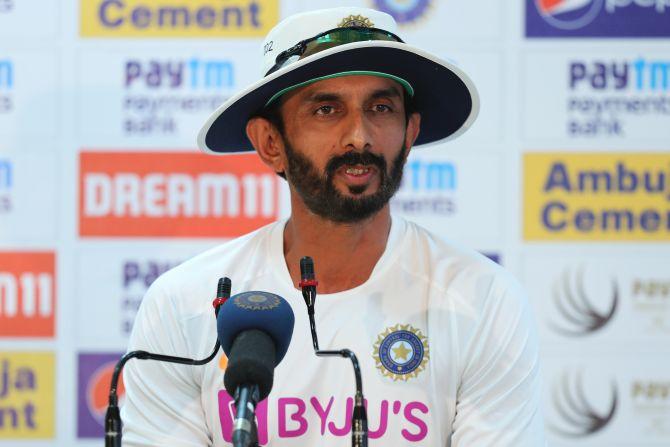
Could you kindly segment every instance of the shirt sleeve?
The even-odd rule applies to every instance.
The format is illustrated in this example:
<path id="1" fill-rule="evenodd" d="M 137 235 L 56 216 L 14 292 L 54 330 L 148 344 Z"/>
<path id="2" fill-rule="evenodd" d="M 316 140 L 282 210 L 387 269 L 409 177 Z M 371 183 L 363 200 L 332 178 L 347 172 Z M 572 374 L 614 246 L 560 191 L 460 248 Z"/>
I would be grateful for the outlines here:
<path id="1" fill-rule="evenodd" d="M 520 285 L 512 279 L 495 277 L 483 305 L 482 316 L 470 334 L 468 346 L 464 352 L 464 362 L 456 406 L 456 414 L 453 426 L 451 447 L 481 447 L 494 445 L 498 447 L 534 447 L 546 445 L 540 401 L 541 385 L 537 334 L 526 296 Z"/>
<path id="2" fill-rule="evenodd" d="M 128 447 L 143 446 L 200 446 L 212 445 L 212 440 L 206 425 L 204 412 L 201 405 L 200 385 L 194 380 L 193 366 L 168 363 L 149 360 L 131 359 L 122 372 L 126 393 L 121 413 L 123 425 L 123 445 Z M 132 332 L 128 350 L 146 350 L 150 352 L 170 355 L 191 357 L 179 320 L 177 307 L 168 294 L 162 290 L 160 277 L 148 290 L 141 304 Z"/>

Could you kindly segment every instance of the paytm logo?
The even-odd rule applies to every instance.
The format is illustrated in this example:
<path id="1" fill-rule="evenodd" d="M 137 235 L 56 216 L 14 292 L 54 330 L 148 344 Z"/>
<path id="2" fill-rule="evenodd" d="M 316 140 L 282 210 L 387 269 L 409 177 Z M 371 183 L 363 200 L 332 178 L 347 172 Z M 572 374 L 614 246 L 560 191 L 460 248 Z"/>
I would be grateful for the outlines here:
<path id="1" fill-rule="evenodd" d="M 391 203 L 394 209 L 414 216 L 421 215 L 440 215 L 445 216 L 453 214 L 456 209 L 454 195 L 457 188 L 457 166 L 450 161 L 418 158 L 412 158 L 407 163 L 404 170 L 402 183 L 401 187 Z"/>
<path id="2" fill-rule="evenodd" d="M 11 60 L 0 60 L 0 90 L 10 90 L 13 88 L 14 80 L 14 66 Z"/>
<path id="3" fill-rule="evenodd" d="M 639 58 L 633 61 L 571 61 L 569 69 L 569 85 L 571 90 L 578 90 L 582 87 L 598 91 L 613 91 L 626 90 L 654 92 L 665 92 L 670 91 L 670 60 L 648 60 L 644 58 Z"/>
<path id="4" fill-rule="evenodd" d="M 11 12 L 14 8 L 15 7 L 14 0 L 0 0 L 0 13 L 7 13 Z"/>
<path id="5" fill-rule="evenodd" d="M 79 230 L 81 236 L 170 236 L 193 237 L 234 237 L 256 229 L 277 219 L 279 214 L 279 178 L 253 154 L 236 155 L 218 159 L 196 153 L 101 153 L 89 152 L 80 154 L 80 197 Z"/>
<path id="6" fill-rule="evenodd" d="M 150 89 L 158 89 L 162 88 L 171 89 L 186 88 L 195 89 L 213 89 L 217 90 L 234 87 L 234 66 L 231 61 L 223 60 L 202 60 L 193 58 L 187 61 L 130 60 L 125 63 L 124 84 L 126 88 L 141 86 Z"/>
<path id="7" fill-rule="evenodd" d="M 13 172 L 12 163 L 8 160 L 4 159 L 0 159 L 0 192 L 8 190 L 12 188 L 13 178 Z"/>
<path id="8" fill-rule="evenodd" d="M 526 0 L 526 33 L 528 37 L 665 37 L 670 36 L 670 27 L 667 26 L 668 20 L 666 13 L 670 13 L 670 0 Z"/>
<path id="9" fill-rule="evenodd" d="M 172 38 L 177 37 L 263 37 L 277 22 L 279 14 L 278 0 L 228 0 L 224 2 L 213 0 L 163 0 L 159 2 L 147 0 L 81 0 L 81 35 L 87 37 L 153 38 L 160 37 Z"/>
<path id="10" fill-rule="evenodd" d="M 181 263 L 177 261 L 151 260 L 128 260 L 123 263 L 122 270 L 123 284 L 123 293 L 120 304 L 121 316 L 121 332 L 123 336 L 129 336 L 142 300 L 147 290 L 154 280 L 167 271 Z"/>
<path id="11" fill-rule="evenodd" d="M 32 252 L 1 252 L 0 257 L 0 336 L 11 337 L 54 337 L 55 301 L 55 255 L 51 252 L 42 253 Z"/>
<path id="12" fill-rule="evenodd" d="M 429 161 L 425 161 L 418 159 L 407 162 L 404 174 L 403 188 L 407 188 L 415 192 L 418 191 L 455 190 L 457 181 L 455 165 L 451 162 Z"/>
<path id="13" fill-rule="evenodd" d="M 14 63 L 10 60 L 4 59 L 0 59 L 0 114 L 12 112 L 13 104 L 11 92 L 14 86 Z"/>
<path id="14" fill-rule="evenodd" d="M 12 197 L 11 193 L 13 182 L 13 166 L 10 160 L 0 159 L 0 214 L 11 211 L 12 207 Z"/>

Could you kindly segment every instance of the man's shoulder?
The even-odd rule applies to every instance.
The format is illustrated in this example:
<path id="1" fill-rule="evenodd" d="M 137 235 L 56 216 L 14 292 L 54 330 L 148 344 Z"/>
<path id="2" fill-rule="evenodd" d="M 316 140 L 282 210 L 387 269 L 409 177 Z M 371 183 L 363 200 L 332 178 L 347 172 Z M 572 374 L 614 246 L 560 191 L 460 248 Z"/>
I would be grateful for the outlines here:
<path id="1" fill-rule="evenodd" d="M 157 279 L 152 286 L 176 294 L 189 294 L 205 283 L 212 290 L 209 294 L 213 296 L 218 278 L 226 276 L 237 279 L 245 276 L 267 257 L 272 233 L 283 222 L 276 222 L 260 228 L 252 232 L 220 244 L 193 257 L 166 272 Z"/>
<path id="2" fill-rule="evenodd" d="M 523 289 L 514 276 L 499 264 L 483 254 L 452 239 L 437 234 L 415 223 L 407 221 L 408 240 L 412 243 L 403 256 L 403 263 L 409 268 L 422 273 L 431 286 L 439 291 L 447 298 L 454 299 L 480 307 L 485 306 L 487 301 L 509 295 L 521 301 L 525 300 Z"/>

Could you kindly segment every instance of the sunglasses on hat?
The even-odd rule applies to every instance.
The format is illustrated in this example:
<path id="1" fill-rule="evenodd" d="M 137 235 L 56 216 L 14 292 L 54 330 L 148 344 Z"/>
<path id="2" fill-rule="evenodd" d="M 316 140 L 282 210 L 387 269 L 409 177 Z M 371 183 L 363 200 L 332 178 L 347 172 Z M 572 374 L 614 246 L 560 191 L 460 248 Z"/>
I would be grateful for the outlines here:
<path id="1" fill-rule="evenodd" d="M 381 29 L 366 27 L 343 27 L 329 30 L 308 39 L 302 40 L 292 47 L 282 52 L 276 57 L 274 66 L 266 73 L 266 76 L 278 70 L 292 57 L 299 56 L 298 60 L 336 46 L 354 42 L 375 40 L 388 41 L 392 41 L 404 43 L 404 41 L 396 35 L 390 32 Z"/>

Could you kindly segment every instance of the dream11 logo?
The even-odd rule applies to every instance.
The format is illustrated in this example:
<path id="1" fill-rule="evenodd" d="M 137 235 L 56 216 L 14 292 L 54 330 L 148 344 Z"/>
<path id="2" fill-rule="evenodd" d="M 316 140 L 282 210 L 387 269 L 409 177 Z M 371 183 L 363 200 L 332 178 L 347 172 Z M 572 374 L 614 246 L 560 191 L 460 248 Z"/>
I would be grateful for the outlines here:
<path id="1" fill-rule="evenodd" d="M 670 0 L 526 0 L 526 36 L 531 37 L 665 37 L 670 36 L 670 27 L 668 23 L 670 12 Z"/>
<path id="2" fill-rule="evenodd" d="M 40 337 L 53 338 L 55 334 L 55 317 L 56 311 L 55 256 L 55 252 L 0 252 L 0 337 Z"/>

